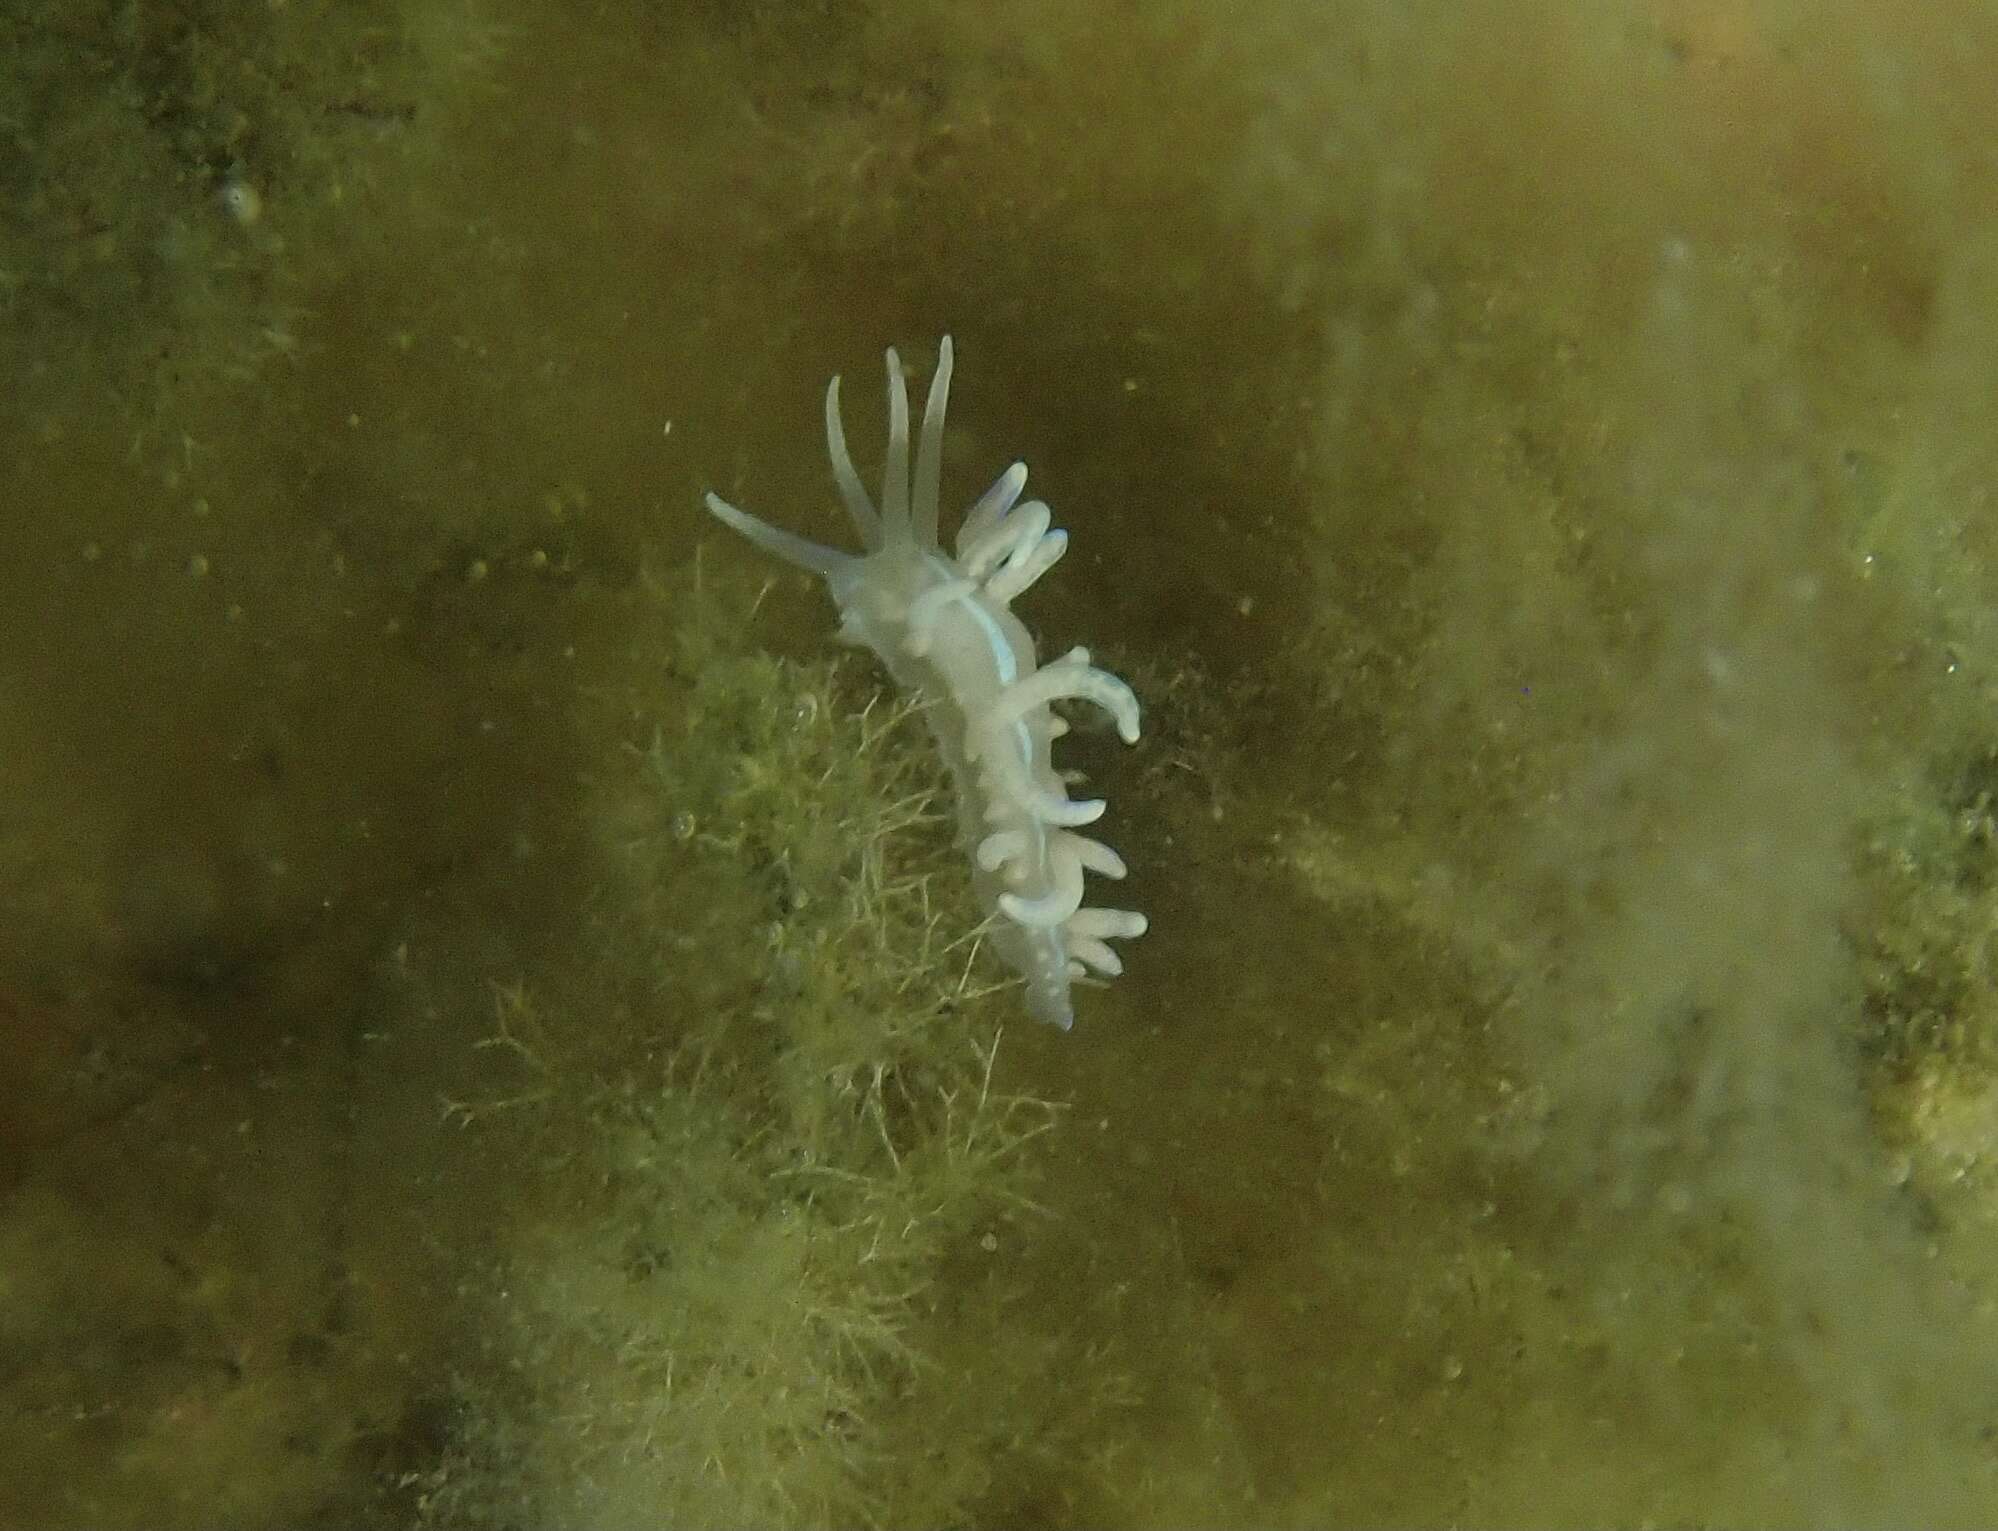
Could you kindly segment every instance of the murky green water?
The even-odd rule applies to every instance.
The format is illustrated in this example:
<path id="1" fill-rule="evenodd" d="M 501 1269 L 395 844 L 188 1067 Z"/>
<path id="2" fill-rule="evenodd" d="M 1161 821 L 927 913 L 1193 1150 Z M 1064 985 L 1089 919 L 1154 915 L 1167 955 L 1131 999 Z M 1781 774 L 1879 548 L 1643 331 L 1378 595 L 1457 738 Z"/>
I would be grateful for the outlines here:
<path id="1" fill-rule="evenodd" d="M 0 1295 L 0 1523 L 24 1525 L 1989 1525 L 1998 1514 L 1989 1438 L 1998 1025 L 1994 567 L 1998 270 L 1989 7 L 1622 0 L 1602 6 L 1261 3 L 559 5 L 195 0 L 177 8 L 24 2 L 0 24 Z M 1081 643 L 1139 688 L 1147 735 L 1134 751 L 1082 726 L 1059 749 L 1102 793 L 1150 930 L 1067 1036 L 1031 1025 L 983 944 L 929 742 L 865 657 L 836 651 L 823 595 L 718 529 L 698 507 L 712 487 L 812 537 L 843 540 L 819 429 L 825 378 L 846 374 L 850 439 L 872 473 L 885 345 L 925 374 L 946 331 L 958 348 L 944 499 L 964 505 L 1017 455 L 1074 541 L 1021 607 L 1048 653 Z"/>

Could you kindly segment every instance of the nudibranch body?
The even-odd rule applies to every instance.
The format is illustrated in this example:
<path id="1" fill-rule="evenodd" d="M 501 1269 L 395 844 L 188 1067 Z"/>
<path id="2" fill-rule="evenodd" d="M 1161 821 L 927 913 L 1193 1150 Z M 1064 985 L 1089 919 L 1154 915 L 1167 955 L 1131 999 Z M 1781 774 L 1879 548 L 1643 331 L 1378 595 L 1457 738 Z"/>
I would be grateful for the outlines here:
<path id="1" fill-rule="evenodd" d="M 873 650 L 900 687 L 925 701 L 924 714 L 956 781 L 960 829 L 981 901 L 998 913 L 990 935 L 1001 956 L 1023 976 L 1030 1013 L 1065 1030 L 1073 1024 L 1072 984 L 1079 979 L 1117 976 L 1123 967 L 1108 941 L 1142 935 L 1148 923 L 1138 912 L 1083 906 L 1085 872 L 1121 879 L 1126 865 L 1108 845 L 1077 832 L 1103 815 L 1103 799 L 1071 799 L 1051 760 L 1051 743 L 1068 729 L 1048 704 L 1063 697 L 1087 700 L 1107 711 L 1127 744 L 1139 739 L 1140 707 L 1128 684 L 1099 668 L 1080 647 L 1038 666 L 1032 637 L 1009 607 L 1066 551 L 1067 538 L 1041 500 L 1020 501 L 1028 470 L 1016 461 L 965 513 L 951 557 L 938 544 L 938 518 L 943 426 L 954 355 L 945 336 L 922 418 L 911 476 L 908 390 L 897 353 L 887 351 L 889 434 L 879 506 L 869 499 L 845 446 L 836 376 L 826 390 L 825 429 L 835 481 L 866 550 L 858 555 L 823 546 L 769 524 L 709 493 L 710 512 L 772 554 L 824 578 L 841 615 L 840 637 Z"/>

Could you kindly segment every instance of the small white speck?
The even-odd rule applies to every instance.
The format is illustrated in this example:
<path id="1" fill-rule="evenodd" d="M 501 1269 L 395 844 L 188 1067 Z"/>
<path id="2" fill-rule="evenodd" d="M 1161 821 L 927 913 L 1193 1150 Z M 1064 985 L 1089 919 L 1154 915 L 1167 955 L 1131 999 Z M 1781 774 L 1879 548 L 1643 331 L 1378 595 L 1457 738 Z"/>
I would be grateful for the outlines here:
<path id="1" fill-rule="evenodd" d="M 240 225 L 247 227 L 259 221 L 263 208 L 262 196 L 257 189 L 241 176 L 233 175 L 223 181 L 216 191 L 217 202 L 225 213 Z"/>

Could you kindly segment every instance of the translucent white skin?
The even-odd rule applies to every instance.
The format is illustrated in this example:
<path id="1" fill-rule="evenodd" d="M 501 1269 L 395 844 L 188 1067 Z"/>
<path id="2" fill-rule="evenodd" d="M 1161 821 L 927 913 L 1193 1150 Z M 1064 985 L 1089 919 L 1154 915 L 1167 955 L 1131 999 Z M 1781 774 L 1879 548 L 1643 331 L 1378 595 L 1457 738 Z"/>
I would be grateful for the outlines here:
<path id="1" fill-rule="evenodd" d="M 1066 1030 L 1073 1024 L 1072 984 L 1091 975 L 1116 976 L 1123 968 L 1107 941 L 1142 935 L 1147 923 L 1142 913 L 1082 907 L 1084 872 L 1121 879 L 1125 864 L 1108 846 L 1074 832 L 1106 811 L 1102 799 L 1072 800 L 1051 763 L 1050 745 L 1066 728 L 1047 705 L 1059 698 L 1084 698 L 1107 711 L 1127 744 L 1139 739 L 1139 703 L 1125 682 L 1092 664 L 1083 648 L 1037 669 L 1033 639 L 1008 606 L 1061 558 L 1068 540 L 1041 501 L 1018 502 L 1028 473 L 1017 461 L 966 511 L 951 558 L 937 542 L 943 422 L 953 362 L 952 341 L 945 336 L 926 404 L 911 479 L 907 385 L 895 350 L 887 351 L 889 436 L 880 507 L 870 501 L 845 447 L 835 376 L 827 390 L 825 423 L 834 477 L 867 552 L 852 555 L 797 537 L 708 493 L 708 510 L 768 552 L 825 578 L 841 615 L 840 638 L 872 649 L 900 686 L 928 703 L 923 712 L 957 783 L 960 827 L 981 901 L 1000 912 L 991 932 L 995 948 L 1025 979 L 1029 1013 Z"/>

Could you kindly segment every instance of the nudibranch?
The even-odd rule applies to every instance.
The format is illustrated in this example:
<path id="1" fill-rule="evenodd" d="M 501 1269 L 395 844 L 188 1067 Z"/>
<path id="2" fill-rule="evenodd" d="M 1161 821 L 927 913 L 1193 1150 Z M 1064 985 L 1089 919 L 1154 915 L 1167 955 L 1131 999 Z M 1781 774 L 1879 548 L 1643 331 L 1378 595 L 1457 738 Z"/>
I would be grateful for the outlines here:
<path id="1" fill-rule="evenodd" d="M 1128 684 L 1092 662 L 1084 647 L 1037 667 L 1034 640 L 1009 607 L 1066 551 L 1067 538 L 1041 500 L 1020 501 L 1028 469 L 1015 461 L 967 511 L 956 535 L 954 558 L 940 548 L 938 530 L 943 427 L 953 363 L 952 340 L 945 336 L 927 398 L 910 475 L 908 387 L 895 349 L 886 352 L 889 429 L 879 508 L 869 498 L 845 444 L 836 375 L 825 393 L 825 431 L 834 480 L 866 551 L 856 554 L 824 546 L 767 523 L 709 492 L 705 504 L 714 515 L 768 552 L 825 580 L 840 613 L 840 639 L 872 649 L 899 687 L 916 697 L 956 783 L 960 833 L 982 904 L 996 912 L 989 934 L 998 953 L 1024 978 L 1029 1012 L 1065 1030 L 1073 1024 L 1072 984 L 1122 973 L 1121 960 L 1107 942 L 1143 935 L 1148 923 L 1141 913 L 1083 906 L 1085 871 L 1122 879 L 1127 869 L 1115 850 L 1077 831 L 1101 818 L 1107 804 L 1100 798 L 1072 799 L 1051 761 L 1051 744 L 1068 729 L 1049 704 L 1064 697 L 1085 700 L 1105 710 L 1127 744 L 1140 738 L 1140 705 Z"/>

